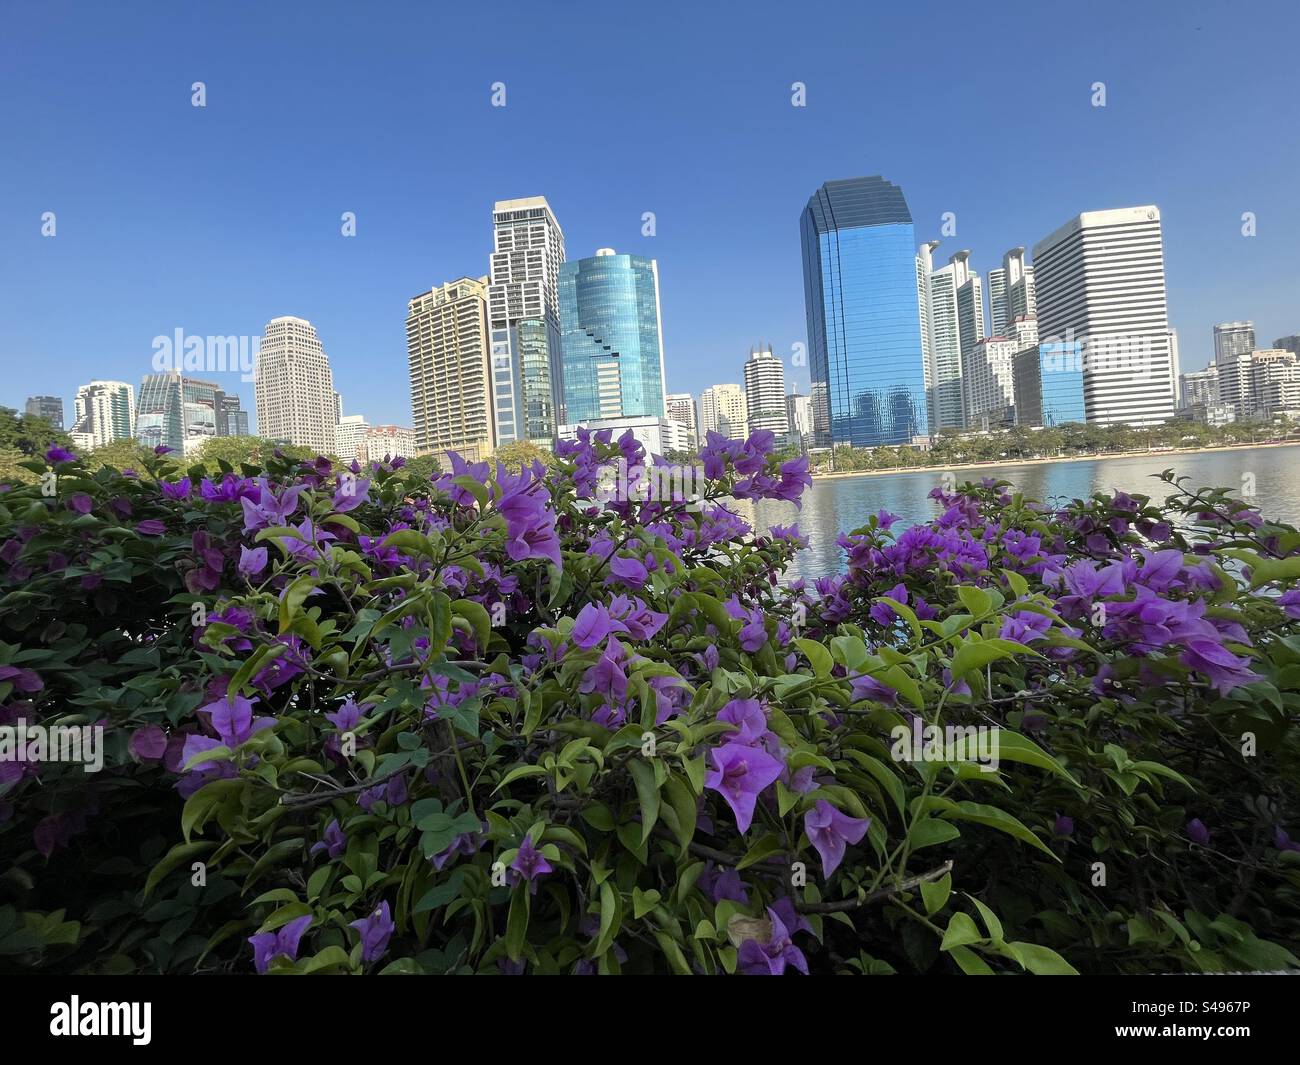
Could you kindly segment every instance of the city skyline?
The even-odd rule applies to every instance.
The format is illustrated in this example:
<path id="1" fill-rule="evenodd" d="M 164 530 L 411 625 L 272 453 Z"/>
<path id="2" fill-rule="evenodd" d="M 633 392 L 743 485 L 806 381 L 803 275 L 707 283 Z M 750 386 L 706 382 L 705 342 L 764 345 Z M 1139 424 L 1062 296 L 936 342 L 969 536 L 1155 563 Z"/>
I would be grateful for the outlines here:
<path id="1" fill-rule="evenodd" d="M 402 313 L 411 293 L 488 271 L 483 225 L 496 198 L 546 194 L 573 248 L 613 247 L 660 262 L 667 391 L 699 393 L 709 384 L 733 378 L 754 335 L 768 336 L 793 385 L 809 390 L 806 368 L 790 365 L 791 345 L 806 341 L 794 217 L 812 187 L 840 175 L 884 173 L 907 190 L 919 241 L 941 238 L 940 260 L 969 247 L 973 269 L 987 278 L 1008 247 L 1032 243 L 1071 214 L 1155 202 L 1164 219 L 1171 324 L 1181 335 L 1184 371 L 1207 364 L 1213 322 L 1253 318 L 1262 341 L 1297 333 L 1291 247 L 1300 222 L 1288 190 L 1298 150 L 1280 120 L 1287 92 L 1280 70 L 1221 52 L 1226 16 L 1207 11 L 1166 26 L 1156 14 L 1120 8 L 1131 32 L 1122 39 L 1041 12 L 1029 10 L 997 29 L 958 11 L 932 45 L 937 64 L 993 46 L 1035 86 L 1020 102 L 1024 129 L 1052 128 L 1053 137 L 1018 137 L 1015 151 L 989 152 L 974 131 L 986 94 L 955 95 L 938 84 L 919 86 L 916 104 L 870 108 L 871 150 L 863 150 L 861 106 L 907 75 L 913 58 L 866 45 L 871 62 L 844 63 L 855 43 L 799 44 L 757 16 L 735 27 L 719 13 L 705 12 L 669 77 L 654 43 L 674 22 L 669 9 L 635 18 L 613 14 L 593 29 L 557 12 L 543 33 L 595 71 L 624 71 L 598 100 L 522 41 L 449 48 L 436 77 L 401 61 L 420 34 L 390 41 L 336 10 L 304 23 L 280 12 L 258 15 L 270 32 L 255 35 L 239 16 L 203 29 L 183 55 L 164 47 L 178 32 L 176 14 L 88 11 L 69 25 L 35 9 L 6 12 L 0 99 L 22 103 L 7 111 L 10 166 L 1 178 L 0 353 L 9 371 L 2 403 L 19 407 L 27 395 L 58 395 L 67 410 L 78 385 L 102 377 L 138 383 L 148 371 L 151 339 L 179 328 L 196 335 L 254 334 L 272 316 L 299 315 L 321 329 L 349 407 L 380 423 L 410 423 Z M 613 148 L 643 153 L 646 166 L 616 171 L 585 166 L 565 145 L 550 148 L 537 124 L 554 109 L 599 126 L 619 114 Z M 475 147 L 464 166 L 444 174 L 433 149 L 397 135 L 433 99 L 447 104 L 437 121 Z M 911 107 L 941 100 L 953 119 L 943 147 L 956 156 L 981 156 L 980 174 L 957 176 L 936 163 L 932 129 L 916 130 Z M 1270 165 L 1242 169 L 1213 148 L 1227 121 Z M 283 127 L 296 130 L 301 153 L 249 162 L 250 148 Z M 253 82 L 223 76 L 221 56 L 236 48 L 265 69 Z M 139 160 L 160 137 L 182 166 L 151 173 Z M 298 63 L 278 65 L 260 59 L 291 25 Z M 763 47 L 779 59 L 770 69 L 717 78 Z M 596 55 L 583 42 L 616 32 L 627 46 L 617 57 Z M 879 27 L 882 43 L 918 17 L 892 12 Z M 633 84 L 648 77 L 660 85 L 660 96 L 644 100 Z M 205 81 L 207 107 L 191 107 L 191 84 Z M 761 150 L 774 151 L 781 166 L 748 166 Z M 491 108 L 491 85 L 504 82 L 508 106 Z M 39 235 L 45 211 L 57 215 L 57 237 Z M 1257 236 L 1241 236 L 1243 211 L 1257 216 Z M 807 107 L 791 106 L 793 83 L 807 85 Z M 1092 84 L 1108 87 L 1106 108 L 1091 106 Z M 252 410 L 252 387 L 241 380 L 230 388 Z M 1155 31 L 1167 45 L 1153 56 L 1141 42 Z M 355 212 L 356 237 L 340 235 L 344 212 Z M 1210 63 L 1223 77 L 1207 88 L 1199 74 Z M 77 322 L 64 312 L 69 291 L 78 299 Z M 955 236 L 940 232 L 947 212 L 956 216 Z M 31 58 L 57 31 L 60 47 Z M 453 13 L 448 30 L 474 19 Z M 975 80 L 991 91 L 999 74 Z"/>

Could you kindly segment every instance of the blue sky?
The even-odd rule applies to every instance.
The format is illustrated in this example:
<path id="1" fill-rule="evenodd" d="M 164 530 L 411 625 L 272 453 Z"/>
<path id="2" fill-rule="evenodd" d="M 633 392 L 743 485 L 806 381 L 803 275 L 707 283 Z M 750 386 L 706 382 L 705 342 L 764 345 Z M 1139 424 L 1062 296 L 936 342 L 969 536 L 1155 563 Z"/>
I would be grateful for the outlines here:
<path id="1" fill-rule="evenodd" d="M 0 12 L 0 403 L 19 407 L 29 393 L 60 394 L 69 408 L 77 384 L 96 377 L 138 381 L 149 369 L 155 335 L 260 334 L 269 317 L 293 313 L 316 324 L 348 412 L 409 425 L 404 326 L 407 298 L 454 277 L 487 273 L 493 200 L 545 194 L 560 220 L 571 259 L 606 245 L 659 259 L 668 388 L 678 392 L 736 380 L 751 344 L 766 341 L 785 357 L 805 333 L 797 218 L 821 181 L 877 172 L 904 187 L 920 241 L 938 237 L 943 212 L 956 212 L 958 232 L 936 254 L 969 248 L 981 274 L 998 264 L 1006 247 L 1033 244 L 1079 211 L 1153 203 L 1163 210 L 1170 316 L 1180 335 L 1184 370 L 1206 364 L 1214 321 L 1253 318 L 1261 344 L 1300 330 L 1300 106 L 1291 49 L 1300 21 L 1295 3 L 888 4 L 842 3 L 499 3 L 480 5 L 349 3 L 7 3 Z M 191 107 L 192 82 L 207 83 L 207 108 Z M 340 236 L 342 212 L 357 213 L 357 237 Z M 507 107 L 490 107 L 491 83 L 506 83 Z M 791 107 L 792 82 L 807 84 L 807 107 Z M 44 211 L 56 212 L 57 237 L 40 236 Z M 1256 213 L 1258 236 L 1241 236 L 1242 212 Z M 1106 83 L 1107 107 L 1090 106 L 1093 82 Z M 640 235 L 644 211 L 656 213 L 657 235 Z M 228 380 L 252 408 L 251 385 Z M 806 368 L 790 374 L 807 391 Z"/>

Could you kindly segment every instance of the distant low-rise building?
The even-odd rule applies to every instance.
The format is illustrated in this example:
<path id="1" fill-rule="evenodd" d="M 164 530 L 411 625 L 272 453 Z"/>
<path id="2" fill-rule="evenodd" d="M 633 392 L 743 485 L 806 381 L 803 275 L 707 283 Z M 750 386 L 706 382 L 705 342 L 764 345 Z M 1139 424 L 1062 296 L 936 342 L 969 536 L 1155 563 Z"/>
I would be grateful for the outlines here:
<path id="1" fill-rule="evenodd" d="M 672 453 L 692 450 L 694 437 L 690 430 L 680 423 L 664 417 L 647 416 L 640 417 L 591 420 L 578 424 L 560 426 L 558 437 L 562 440 L 577 440 L 579 429 L 584 428 L 594 431 L 609 429 L 615 441 L 629 429 L 648 455 L 658 455 L 665 456 Z"/>
<path id="2" fill-rule="evenodd" d="M 412 428 L 393 425 L 377 425 L 369 428 L 361 438 L 357 456 L 360 462 L 379 462 L 385 459 L 408 458 L 415 457 L 417 453 L 415 432 Z"/>

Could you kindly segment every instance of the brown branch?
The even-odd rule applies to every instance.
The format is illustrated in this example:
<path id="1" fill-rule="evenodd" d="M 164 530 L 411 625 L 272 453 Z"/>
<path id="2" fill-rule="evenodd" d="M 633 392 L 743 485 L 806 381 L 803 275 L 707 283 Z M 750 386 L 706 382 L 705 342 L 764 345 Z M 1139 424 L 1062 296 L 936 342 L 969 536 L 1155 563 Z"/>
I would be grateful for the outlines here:
<path id="1" fill-rule="evenodd" d="M 921 874 L 910 877 L 893 887 L 883 888 L 871 893 L 860 899 L 848 899 L 831 902 L 799 902 L 796 907 L 798 911 L 808 913 L 829 913 L 844 912 L 867 906 L 910 890 L 922 884 L 940 879 L 951 871 L 953 863 L 950 859 L 942 865 Z"/>

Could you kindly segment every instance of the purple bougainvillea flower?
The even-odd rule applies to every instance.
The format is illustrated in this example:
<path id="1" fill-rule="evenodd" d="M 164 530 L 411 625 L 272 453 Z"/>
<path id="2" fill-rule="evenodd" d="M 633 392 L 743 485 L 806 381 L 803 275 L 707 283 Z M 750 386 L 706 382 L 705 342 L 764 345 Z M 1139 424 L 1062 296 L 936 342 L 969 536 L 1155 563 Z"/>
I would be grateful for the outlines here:
<path id="1" fill-rule="evenodd" d="M 1198 637 L 1186 640 L 1180 659 L 1184 664 L 1206 675 L 1212 685 L 1221 693 L 1225 693 L 1238 686 L 1255 682 L 1261 678 L 1247 668 L 1250 660 L 1232 653 L 1215 639 Z"/>
<path id="2" fill-rule="evenodd" d="M 814 808 L 806 812 L 804 821 L 805 829 L 810 841 L 821 857 L 824 876 L 828 879 L 843 859 L 847 844 L 860 842 L 870 826 L 870 819 L 859 819 L 848 816 L 823 799 L 817 799 Z"/>
<path id="3" fill-rule="evenodd" d="M 625 557 L 616 555 L 610 559 L 609 564 L 611 577 L 607 578 L 607 583 L 614 583 L 620 581 L 632 588 L 637 589 L 643 588 L 648 578 L 648 573 L 643 563 L 634 558 Z"/>
<path id="4" fill-rule="evenodd" d="M 745 975 L 782 975 L 788 964 L 807 976 L 808 970 L 807 961 L 802 951 L 793 944 L 788 929 L 774 908 L 769 907 L 767 912 L 771 927 L 770 935 L 763 943 L 756 939 L 747 939 L 741 945 L 738 956 L 738 969 Z"/>
<path id="5" fill-rule="evenodd" d="M 571 635 L 574 644 L 580 648 L 586 650 L 596 647 L 602 642 L 615 626 L 609 612 L 603 605 L 595 603 L 587 603 L 576 617 Z M 626 631 L 624 626 L 619 625 L 620 631 Z"/>
<path id="6" fill-rule="evenodd" d="M 338 820 L 334 818 L 325 830 L 324 837 L 309 849 L 312 855 L 324 850 L 331 859 L 338 857 L 346 848 L 347 840 Z"/>
<path id="7" fill-rule="evenodd" d="M 1069 837 L 1073 835 L 1075 827 L 1073 819 L 1067 815 L 1057 815 L 1054 824 L 1054 834 L 1061 837 Z"/>
<path id="8" fill-rule="evenodd" d="M 253 947 L 255 968 L 260 975 L 267 972 L 272 961 L 277 957 L 283 956 L 292 961 L 297 961 L 300 939 L 313 920 L 312 915 L 304 915 L 286 924 L 274 932 L 261 933 L 250 937 L 248 941 Z"/>
<path id="9" fill-rule="evenodd" d="M 350 697 L 335 711 L 324 715 L 335 727 L 339 732 L 348 732 L 353 730 L 359 721 L 362 715 L 361 709 L 354 699 Z"/>
<path id="10" fill-rule="evenodd" d="M 715 872 L 711 865 L 700 878 L 701 888 L 709 893 L 715 904 L 724 900 L 731 900 L 747 906 L 749 902 L 748 891 L 738 871 L 733 868 L 725 868 Z"/>
<path id="11" fill-rule="evenodd" d="M 268 560 L 268 551 L 266 547 L 258 547 L 250 548 L 241 544 L 238 571 L 240 575 L 251 578 L 261 573 L 266 567 Z"/>
<path id="12" fill-rule="evenodd" d="M 83 515 L 90 513 L 93 507 L 93 498 L 86 493 L 78 492 L 71 495 L 67 502 L 68 509 Z"/>
<path id="13" fill-rule="evenodd" d="M 523 879 L 530 882 L 540 876 L 553 872 L 553 868 L 539 849 L 534 846 L 530 838 L 526 836 L 522 842 L 514 859 L 509 867 Z"/>
<path id="14" fill-rule="evenodd" d="M 719 792 L 731 807 L 735 815 L 739 831 L 744 834 L 752 822 L 758 795 L 780 777 L 784 767 L 783 763 L 760 748 L 733 742 L 709 751 L 714 768 L 706 774 L 705 786 Z"/>
<path id="15" fill-rule="evenodd" d="M 143 536 L 162 536 L 166 531 L 166 527 L 163 521 L 156 519 L 147 519 L 138 523 L 136 527 L 136 532 Z"/>
<path id="16" fill-rule="evenodd" d="M 1188 837 L 1195 843 L 1202 845 L 1208 845 L 1210 841 L 1210 833 L 1208 829 L 1199 818 L 1194 818 L 1187 823 L 1185 830 Z"/>
<path id="17" fill-rule="evenodd" d="M 241 745 L 257 732 L 273 726 L 277 722 L 271 717 L 253 718 L 253 704 L 259 700 L 236 695 L 232 697 L 228 695 L 199 709 L 201 713 L 207 712 L 212 727 L 217 733 L 221 744 L 233 749 Z"/>
<path id="18" fill-rule="evenodd" d="M 192 480 L 187 477 L 175 482 L 159 481 L 158 486 L 163 498 L 175 500 L 185 500 L 189 498 L 192 492 Z"/>
<path id="19" fill-rule="evenodd" d="M 755 699 L 731 700 L 718 712 L 717 719 L 738 727 L 738 731 L 727 735 L 727 742 L 750 745 L 758 743 L 767 731 L 767 718 L 759 701 Z"/>
<path id="20" fill-rule="evenodd" d="M 367 963 L 376 960 L 386 952 L 390 938 L 396 926 L 392 919 L 388 902 L 384 901 L 367 917 L 350 923 L 359 933 L 362 946 L 362 961 Z"/>
<path id="21" fill-rule="evenodd" d="M 506 551 L 512 560 L 540 559 L 548 561 L 558 567 L 562 567 L 562 559 L 556 525 L 556 515 L 550 508 L 550 496 L 538 470 L 525 468 L 517 475 L 510 474 L 500 463 L 497 472 L 497 484 L 500 495 L 496 503 L 496 509 L 504 518 L 507 526 Z"/>
<path id="22" fill-rule="evenodd" d="M 367 500 L 370 484 L 370 479 L 355 480 L 341 481 L 333 496 L 333 511 L 340 513 L 345 513 L 355 509 Z"/>
<path id="23" fill-rule="evenodd" d="M 0 665 L 0 682 L 10 681 L 15 691 L 30 693 L 42 690 L 44 686 L 43 682 L 39 675 L 31 669 L 4 665 Z"/>
<path id="24" fill-rule="evenodd" d="M 168 739 L 162 728 L 156 725 L 147 725 L 133 732 L 127 746 L 132 756 L 140 761 L 160 761 L 167 751 Z"/>
<path id="25" fill-rule="evenodd" d="M 44 457 L 47 463 L 54 464 L 65 462 L 76 461 L 77 457 L 73 452 L 69 451 L 58 445 L 53 445 L 46 452 Z"/>
<path id="26" fill-rule="evenodd" d="M 295 485 L 285 490 L 278 498 L 268 485 L 260 485 L 256 500 L 250 496 L 243 496 L 240 500 L 244 513 L 244 532 L 250 532 L 264 528 L 285 526 L 298 507 L 300 494 L 305 490 L 305 485 Z"/>
<path id="27" fill-rule="evenodd" d="M 1300 852 L 1300 842 L 1292 841 L 1287 832 L 1279 826 L 1275 829 L 1274 844 L 1278 850 L 1287 851 Z"/>

